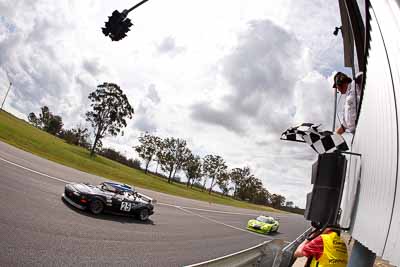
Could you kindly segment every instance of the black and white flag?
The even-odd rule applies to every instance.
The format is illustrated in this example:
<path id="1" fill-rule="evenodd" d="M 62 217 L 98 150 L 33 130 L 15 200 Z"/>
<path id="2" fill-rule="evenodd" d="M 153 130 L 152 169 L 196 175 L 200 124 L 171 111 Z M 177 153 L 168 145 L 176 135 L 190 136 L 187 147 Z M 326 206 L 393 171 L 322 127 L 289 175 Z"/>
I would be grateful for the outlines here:
<path id="1" fill-rule="evenodd" d="M 305 142 L 309 144 L 313 150 L 317 152 L 318 154 L 331 153 L 337 150 L 342 151 L 346 151 L 349 149 L 344 139 L 340 134 L 334 133 L 330 131 L 320 131 L 319 128 L 320 125 L 316 125 L 311 123 L 304 123 L 295 127 L 291 127 L 282 134 L 281 139 L 284 140 L 301 142 Z"/>

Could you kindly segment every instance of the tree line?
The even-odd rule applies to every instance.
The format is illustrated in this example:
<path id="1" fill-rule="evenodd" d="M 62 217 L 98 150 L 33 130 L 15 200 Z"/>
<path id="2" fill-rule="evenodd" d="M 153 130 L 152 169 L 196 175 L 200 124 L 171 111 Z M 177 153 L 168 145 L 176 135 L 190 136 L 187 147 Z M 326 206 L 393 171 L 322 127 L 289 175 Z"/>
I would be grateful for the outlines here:
<path id="1" fill-rule="evenodd" d="M 217 187 L 223 196 L 229 195 L 236 199 L 258 204 L 271 206 L 275 208 L 299 209 L 291 206 L 292 202 L 286 202 L 285 196 L 270 193 L 263 185 L 260 179 L 253 175 L 249 167 L 229 168 L 223 158 L 218 155 L 209 154 L 203 157 L 193 154 L 184 139 L 172 137 L 163 138 L 146 133 L 138 137 L 139 145 L 134 147 L 139 156 L 144 162 L 144 170 L 147 174 L 150 163 L 155 162 L 156 166 L 155 174 L 159 175 L 159 169 L 166 176 L 168 183 L 178 180 L 177 173 L 184 173 L 187 179 L 186 184 L 187 188 L 198 187 L 203 191 L 207 190 L 210 195 Z M 90 155 L 94 157 L 96 153 L 136 169 L 141 169 L 141 162 L 137 159 L 129 159 L 114 149 L 102 147 L 102 139 L 107 136 L 115 136 L 122 133 L 127 124 L 126 120 L 132 118 L 134 111 L 126 96 L 118 85 L 111 83 L 104 83 L 97 86 L 97 89 L 89 94 L 90 110 L 85 114 L 86 120 L 92 127 L 92 135 L 88 134 L 90 129 L 79 126 L 71 129 L 65 129 L 61 116 L 53 114 L 46 105 L 41 108 L 41 112 L 37 115 L 32 112 L 28 115 L 29 122 L 36 127 L 53 135 L 60 137 L 70 144 L 80 146 L 90 150 Z"/>
<path id="2" fill-rule="evenodd" d="M 148 173 L 150 165 L 153 161 L 156 165 L 155 175 L 159 173 L 159 169 L 166 174 L 169 183 L 172 183 L 176 178 L 176 174 L 180 172 L 184 173 L 187 179 L 186 186 L 191 187 L 196 186 L 200 188 L 204 191 L 207 190 L 209 194 L 217 187 L 223 196 L 230 195 L 236 199 L 262 205 L 267 205 L 276 208 L 286 207 L 286 198 L 279 194 L 270 193 L 267 189 L 263 187 L 262 181 L 253 174 L 249 167 L 233 168 L 228 167 L 225 160 L 219 155 L 208 154 L 203 157 L 194 154 L 188 146 L 186 140 L 173 137 L 162 138 L 148 133 L 144 133 L 138 138 L 139 144 L 134 147 L 139 156 L 144 162 L 144 172 Z M 288 209 L 293 208 L 293 202 L 288 201 Z"/>

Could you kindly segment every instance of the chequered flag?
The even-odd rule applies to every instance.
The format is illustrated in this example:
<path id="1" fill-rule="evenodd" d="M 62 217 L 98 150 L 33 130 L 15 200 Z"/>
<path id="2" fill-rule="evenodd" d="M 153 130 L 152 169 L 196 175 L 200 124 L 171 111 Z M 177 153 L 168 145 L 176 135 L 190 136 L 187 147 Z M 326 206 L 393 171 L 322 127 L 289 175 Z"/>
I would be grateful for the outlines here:
<path id="1" fill-rule="evenodd" d="M 337 150 L 342 151 L 346 151 L 349 149 L 344 139 L 340 134 L 334 133 L 330 131 L 319 131 L 319 126 L 311 123 L 304 123 L 295 127 L 291 127 L 282 134 L 281 139 L 291 141 L 305 142 L 309 144 L 313 150 L 317 152 L 318 154 L 331 153 Z"/>

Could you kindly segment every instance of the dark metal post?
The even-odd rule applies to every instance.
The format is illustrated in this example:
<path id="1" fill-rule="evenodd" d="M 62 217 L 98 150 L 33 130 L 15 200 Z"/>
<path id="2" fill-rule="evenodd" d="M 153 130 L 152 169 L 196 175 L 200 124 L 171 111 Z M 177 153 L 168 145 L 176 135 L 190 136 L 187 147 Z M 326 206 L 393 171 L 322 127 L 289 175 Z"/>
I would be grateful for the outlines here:
<path id="1" fill-rule="evenodd" d="M 335 87 L 334 92 L 334 107 L 333 122 L 332 132 L 335 132 L 336 117 L 337 109 L 337 92 Z"/>
<path id="2" fill-rule="evenodd" d="M 125 10 L 122 12 L 126 14 L 124 15 L 126 15 L 130 12 L 138 7 L 148 1 L 149 0 L 143 0 L 131 8 L 127 10 Z"/>
<path id="3" fill-rule="evenodd" d="M 354 242 L 349 261 L 347 266 L 350 267 L 373 267 L 375 262 L 376 254 L 372 252 L 369 250 L 356 240 Z"/>
<path id="4" fill-rule="evenodd" d="M 8 89 L 2 103 L 0 110 L 3 110 L 3 107 L 7 97 L 12 85 L 12 82 L 10 82 Z"/>

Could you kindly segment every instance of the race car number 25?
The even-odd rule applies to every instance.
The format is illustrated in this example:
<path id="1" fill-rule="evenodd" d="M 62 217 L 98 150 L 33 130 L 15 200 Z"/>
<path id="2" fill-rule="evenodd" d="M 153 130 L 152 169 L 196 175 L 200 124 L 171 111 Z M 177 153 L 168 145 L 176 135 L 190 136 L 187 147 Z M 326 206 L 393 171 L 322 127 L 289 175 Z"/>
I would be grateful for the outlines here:
<path id="1" fill-rule="evenodd" d="M 124 211 L 128 211 L 128 212 L 130 211 L 132 207 L 132 203 L 128 202 L 122 202 L 120 208 L 120 210 Z"/>

